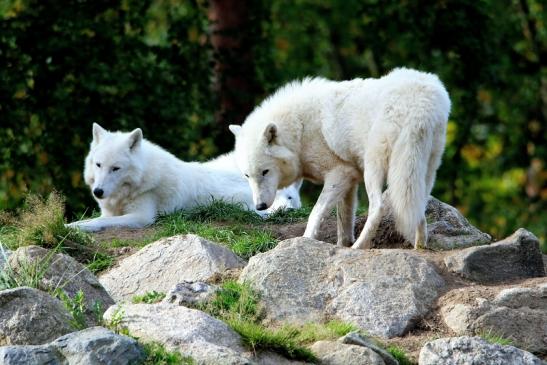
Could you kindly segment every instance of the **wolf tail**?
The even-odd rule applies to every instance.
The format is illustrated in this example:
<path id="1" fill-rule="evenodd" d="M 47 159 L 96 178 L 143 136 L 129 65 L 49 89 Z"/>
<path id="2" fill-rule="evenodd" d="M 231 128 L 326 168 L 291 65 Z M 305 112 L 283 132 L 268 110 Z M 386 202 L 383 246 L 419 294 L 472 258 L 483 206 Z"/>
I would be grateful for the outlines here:
<path id="1" fill-rule="evenodd" d="M 436 171 L 440 164 L 445 142 L 446 125 L 450 108 L 450 101 L 444 87 L 441 93 L 437 93 L 433 104 L 430 99 L 422 108 L 416 108 L 420 112 L 409 115 L 405 124 L 392 149 L 389 162 L 387 181 L 388 198 L 391 204 L 397 230 L 411 243 L 415 242 L 417 228 L 423 218 L 425 220 L 425 211 L 427 203 L 435 178 Z"/>

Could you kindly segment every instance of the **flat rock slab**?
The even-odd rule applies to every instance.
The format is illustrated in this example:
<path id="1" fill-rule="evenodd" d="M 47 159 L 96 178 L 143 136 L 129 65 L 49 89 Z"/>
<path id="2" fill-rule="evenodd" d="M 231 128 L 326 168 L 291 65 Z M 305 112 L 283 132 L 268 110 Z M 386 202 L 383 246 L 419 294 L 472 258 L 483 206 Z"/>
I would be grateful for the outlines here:
<path id="1" fill-rule="evenodd" d="M 60 301 L 39 290 L 27 287 L 20 287 L 18 288 L 0 291 L 0 346 L 9 345 L 36 345 L 45 343 L 53 340 L 58 337 L 73 331 L 73 329 L 70 324 L 71 316 Z"/>
<path id="2" fill-rule="evenodd" d="M 503 240 L 486 246 L 481 246 L 468 248 L 449 256 L 445 257 L 445 264 L 449 270 L 458 274 L 467 279 L 483 283 L 494 283 L 523 278 L 542 277 L 546 275 L 541 252 L 539 248 L 539 240 L 530 232 L 520 227 L 514 234 Z"/>
<path id="3" fill-rule="evenodd" d="M 462 337 L 444 338 L 429 342 L 421 349 L 419 357 L 419 365 L 452 365 L 485 364 L 540 365 L 544 364 L 541 360 L 532 354 L 512 346 L 504 346 L 497 344 L 491 344 L 479 337 L 467 337 Z"/>
<path id="4" fill-rule="evenodd" d="M 472 335 L 484 333 L 491 333 L 511 340 L 514 345 L 534 353 L 547 353 L 547 282 L 535 287 L 515 287 L 502 290 L 492 299 L 477 297 L 472 302 L 460 301 L 455 301 L 445 304 L 441 307 L 441 315 L 446 325 L 459 335 Z M 456 289 L 453 293 L 448 294 L 455 298 L 466 298 L 466 289 Z"/>
<path id="5" fill-rule="evenodd" d="M 171 304 L 159 303 L 161 304 L 130 304 L 110 307 L 105 313 L 104 318 L 109 322 L 117 313 L 121 318 L 120 326 L 128 329 L 130 334 L 137 337 L 144 342 L 158 342 L 164 345 L 168 350 L 180 351 L 183 355 L 190 356 L 200 364 L 245 364 L 250 362 L 249 357 L 243 354 L 246 350 L 241 346 L 241 337 L 223 322 L 212 317 L 201 311 Z"/>
<path id="6" fill-rule="evenodd" d="M 140 295 L 153 290 L 166 293 L 177 284 L 183 281 L 206 281 L 230 269 L 244 267 L 244 261 L 226 248 L 195 235 L 179 235 L 173 237 L 165 238 L 148 245 L 136 253 L 120 261 L 119 265 L 100 277 L 100 281 L 116 301 L 130 301 L 133 296 Z"/>
<path id="7" fill-rule="evenodd" d="M 435 271 L 434 266 L 411 250 L 375 250 L 367 251 L 336 247 L 330 244 L 306 238 L 296 238 L 281 242 L 271 251 L 252 257 L 240 276 L 240 282 L 247 282 L 260 293 L 266 316 L 270 321 L 287 321 L 301 323 L 326 320 L 329 316 L 353 323 L 371 334 L 386 337 L 400 336 L 408 330 L 429 311 L 444 285 L 444 281 Z"/>
<path id="8" fill-rule="evenodd" d="M 25 271 L 29 264 L 38 267 L 43 267 L 45 270 L 39 285 L 40 289 L 47 291 L 52 291 L 58 288 L 62 289 L 70 298 L 74 297 L 79 290 L 83 292 L 87 309 L 86 317 L 88 324 L 96 325 L 96 314 L 92 311 L 96 303 L 100 303 L 101 308 L 105 309 L 114 304 L 113 300 L 94 275 L 84 266 L 68 255 L 62 254 L 37 246 L 28 246 L 18 248 L 9 258 L 9 265 L 14 272 Z"/>
<path id="9" fill-rule="evenodd" d="M 63 336 L 51 343 L 39 346 L 8 346 L 0 347 L 0 365 L 42 364 L 94 365 L 98 364 L 123 365 L 139 363 L 145 357 L 144 353 L 135 340 L 129 337 L 116 334 L 102 327 L 93 327 Z"/>
<path id="10" fill-rule="evenodd" d="M 380 355 L 368 348 L 356 345 L 346 344 L 335 341 L 318 341 L 311 346 L 310 349 L 318 358 L 321 364 L 328 365 L 385 365 L 385 363 Z"/>

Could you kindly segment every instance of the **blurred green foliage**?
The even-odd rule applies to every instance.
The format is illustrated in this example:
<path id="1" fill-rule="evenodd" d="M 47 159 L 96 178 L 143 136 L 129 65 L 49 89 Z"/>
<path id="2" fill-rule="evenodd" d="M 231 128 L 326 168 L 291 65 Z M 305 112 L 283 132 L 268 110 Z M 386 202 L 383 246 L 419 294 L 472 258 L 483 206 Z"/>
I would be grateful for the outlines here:
<path id="1" fill-rule="evenodd" d="M 547 234 L 547 70 L 546 59 L 547 47 L 546 8 L 541 0 L 437 0 L 433 1 L 357 0 L 255 0 L 263 3 L 261 43 L 255 47 L 256 67 L 254 74 L 267 92 L 292 79 L 314 74 L 336 79 L 380 76 L 396 66 L 412 67 L 438 74 L 449 91 L 453 104 L 448 131 L 448 144 L 433 195 L 457 207 L 475 224 L 499 238 L 524 225 L 545 241 Z M 94 206 L 82 181 L 81 169 L 91 135 L 91 123 L 96 121 L 111 129 L 143 128 L 145 136 L 183 158 L 202 159 L 218 153 L 214 140 L 230 138 L 227 131 L 217 131 L 213 126 L 214 100 L 210 89 L 212 69 L 205 1 L 165 0 L 71 1 L 1 0 L 0 10 L 0 208 L 14 208 L 28 191 L 46 194 L 55 187 L 67 195 L 70 211 L 81 211 L 86 206 Z M 265 95 L 256 95 L 256 103 Z"/>

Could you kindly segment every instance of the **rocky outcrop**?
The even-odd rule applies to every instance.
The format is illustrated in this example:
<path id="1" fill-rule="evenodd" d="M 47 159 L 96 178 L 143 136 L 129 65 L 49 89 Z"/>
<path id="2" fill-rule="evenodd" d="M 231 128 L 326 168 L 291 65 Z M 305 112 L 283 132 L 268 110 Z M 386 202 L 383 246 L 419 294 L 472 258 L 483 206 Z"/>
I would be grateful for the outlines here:
<path id="1" fill-rule="evenodd" d="M 456 300 L 470 296 L 466 293 L 468 289 L 458 289 L 448 295 L 457 299 L 441 307 L 441 315 L 447 326 L 459 335 L 469 335 L 489 333 L 509 339 L 514 345 L 535 353 L 547 353 L 547 283 L 532 287 L 515 287 L 502 290 L 491 300 L 477 296 L 470 302 L 460 301 Z"/>
<path id="2" fill-rule="evenodd" d="M 490 245 L 468 248 L 445 258 L 445 263 L 448 269 L 458 274 L 467 279 L 483 283 L 492 283 L 523 278 L 540 277 L 545 276 L 545 270 L 538 240 L 531 232 L 521 228 L 508 238 Z"/>
<path id="3" fill-rule="evenodd" d="M 281 242 L 274 250 L 252 257 L 240 277 L 240 281 L 247 282 L 260 294 L 267 319 L 274 321 L 308 322 L 325 320 L 327 316 L 336 318 L 353 323 L 371 334 L 386 337 L 402 335 L 408 330 L 424 315 L 428 312 L 444 285 L 444 281 L 437 273 L 432 265 L 413 251 L 405 250 L 376 250 L 368 251 L 339 248 L 327 243 L 305 238 L 296 238 Z"/>
<path id="4" fill-rule="evenodd" d="M 491 344 L 479 337 L 455 337 L 453 338 L 444 338 L 429 342 L 421 349 L 419 357 L 419 365 L 455 365 L 478 364 L 500 364 L 523 365 L 542 365 L 543 363 L 540 359 L 530 353 L 511 346 L 504 346 L 497 344 Z"/>
<path id="5" fill-rule="evenodd" d="M 8 346 L 0 347 L 0 364 L 5 365 L 36 364 L 52 364 L 85 365 L 103 364 L 120 365 L 135 364 L 144 358 L 144 354 L 135 340 L 126 336 L 118 335 L 102 327 L 93 327 L 61 337 L 51 343 L 39 346 Z"/>
<path id="6" fill-rule="evenodd" d="M 32 265 L 40 270 L 43 270 L 43 275 L 39 284 L 40 289 L 51 292 L 57 289 L 62 289 L 71 299 L 75 296 L 77 292 L 81 290 L 84 295 L 87 313 L 87 320 L 88 324 L 96 324 L 96 315 L 92 309 L 96 307 L 96 303 L 100 303 L 100 307 L 105 309 L 114 304 L 113 300 L 96 278 L 86 267 L 67 255 L 59 253 L 36 246 L 26 246 L 18 249 L 9 257 L 9 264 L 12 270 L 16 273 L 28 270 L 29 265 Z"/>
<path id="7" fill-rule="evenodd" d="M 121 318 L 120 326 L 129 330 L 132 335 L 137 337 L 144 342 L 159 342 L 172 351 L 178 351 L 183 354 L 191 357 L 201 364 L 245 364 L 250 362 L 249 357 L 242 354 L 246 351 L 242 346 L 240 336 L 231 329 L 223 322 L 197 310 L 175 305 L 161 303 L 159 304 L 128 304 L 120 307 L 112 306 L 104 313 L 105 320 L 110 321 L 117 315 Z"/>
<path id="8" fill-rule="evenodd" d="M 58 337 L 73 331 L 73 329 L 70 324 L 71 316 L 60 301 L 39 290 L 27 287 L 19 287 L 19 288 L 0 291 L 0 345 L 36 345 L 45 343 L 53 340 Z"/>
<path id="9" fill-rule="evenodd" d="M 100 281 L 116 301 L 129 301 L 134 295 L 141 295 L 152 290 L 167 292 L 174 286 L 183 281 L 206 281 L 230 269 L 244 267 L 244 261 L 228 249 L 224 247 L 194 235 L 180 235 L 169 238 L 165 238 L 150 244 L 134 254 L 121 261 L 118 266 L 100 277 Z"/>

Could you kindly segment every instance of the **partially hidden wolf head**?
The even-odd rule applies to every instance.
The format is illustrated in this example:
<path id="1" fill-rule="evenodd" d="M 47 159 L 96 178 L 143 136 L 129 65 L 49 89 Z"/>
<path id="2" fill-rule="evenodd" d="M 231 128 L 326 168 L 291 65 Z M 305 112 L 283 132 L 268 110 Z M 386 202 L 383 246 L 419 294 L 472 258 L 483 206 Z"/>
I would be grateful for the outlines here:
<path id="1" fill-rule="evenodd" d="M 93 139 L 91 143 L 90 152 L 86 158 L 84 170 L 84 178 L 86 183 L 90 188 L 94 197 L 99 200 L 114 197 L 122 197 L 128 195 L 132 188 L 138 185 L 142 177 L 142 151 L 143 137 L 142 130 L 138 128 L 129 133 L 119 132 L 109 132 L 96 123 L 93 123 Z"/>
<path id="2" fill-rule="evenodd" d="M 296 154 L 284 145 L 282 136 L 280 136 L 276 124 L 272 123 L 262 126 L 258 123 L 250 123 L 243 126 L 230 125 L 231 132 L 236 136 L 235 153 L 237 165 L 249 182 L 253 196 L 253 201 L 257 210 L 264 210 L 272 206 L 278 189 L 287 187 L 299 178 L 299 163 Z"/>

